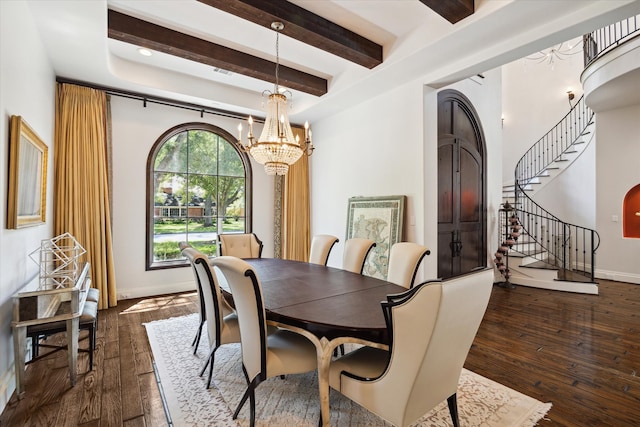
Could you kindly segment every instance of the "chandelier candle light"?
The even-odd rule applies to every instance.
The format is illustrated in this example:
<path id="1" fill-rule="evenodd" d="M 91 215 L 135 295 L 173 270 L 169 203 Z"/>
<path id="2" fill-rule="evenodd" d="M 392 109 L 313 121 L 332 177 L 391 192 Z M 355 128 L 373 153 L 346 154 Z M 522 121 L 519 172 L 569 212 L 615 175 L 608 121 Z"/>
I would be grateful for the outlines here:
<path id="1" fill-rule="evenodd" d="M 289 166 L 295 163 L 303 155 L 311 156 L 314 149 L 311 139 L 311 131 L 307 121 L 304 126 L 305 132 L 305 142 L 301 144 L 299 138 L 294 136 L 288 118 L 288 100 L 286 94 L 287 90 L 282 91 L 279 85 L 279 33 L 284 27 L 283 22 L 273 22 L 270 27 L 276 31 L 276 57 L 275 84 L 273 92 L 265 90 L 262 96 L 268 96 L 267 107 L 267 114 L 263 130 L 257 142 L 253 135 L 253 118 L 249 116 L 248 121 L 249 129 L 246 144 L 242 142 L 242 124 L 238 125 L 238 146 L 243 152 L 247 152 L 259 163 L 264 165 L 265 170 L 268 175 L 284 175 L 288 172 Z"/>

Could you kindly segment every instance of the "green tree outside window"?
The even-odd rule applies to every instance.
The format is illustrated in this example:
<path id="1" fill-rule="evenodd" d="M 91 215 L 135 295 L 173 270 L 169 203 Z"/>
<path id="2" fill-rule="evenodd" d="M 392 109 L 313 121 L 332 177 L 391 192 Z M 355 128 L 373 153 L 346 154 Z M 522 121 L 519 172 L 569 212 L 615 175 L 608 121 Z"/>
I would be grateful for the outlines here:
<path id="1" fill-rule="evenodd" d="M 154 166 L 150 172 L 152 193 L 152 227 L 148 227 L 148 267 L 155 268 L 184 261 L 177 244 L 181 241 L 185 241 L 209 256 L 217 255 L 217 234 L 224 232 L 247 232 L 247 189 L 249 163 L 230 141 L 232 137 L 222 129 L 206 124 L 192 124 L 177 127 L 165 133 L 156 143 L 150 154 L 150 165 Z"/>

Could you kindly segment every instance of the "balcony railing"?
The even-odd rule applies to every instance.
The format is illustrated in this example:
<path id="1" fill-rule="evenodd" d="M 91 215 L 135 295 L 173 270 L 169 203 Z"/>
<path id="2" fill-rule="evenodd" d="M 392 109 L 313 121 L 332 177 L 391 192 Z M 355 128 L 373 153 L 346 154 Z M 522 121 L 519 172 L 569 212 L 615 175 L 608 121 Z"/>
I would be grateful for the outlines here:
<path id="1" fill-rule="evenodd" d="M 640 15 L 636 15 L 606 27 L 597 30 L 583 36 L 584 63 L 585 68 L 591 63 L 603 54 L 613 49 L 623 43 L 640 34 Z"/>

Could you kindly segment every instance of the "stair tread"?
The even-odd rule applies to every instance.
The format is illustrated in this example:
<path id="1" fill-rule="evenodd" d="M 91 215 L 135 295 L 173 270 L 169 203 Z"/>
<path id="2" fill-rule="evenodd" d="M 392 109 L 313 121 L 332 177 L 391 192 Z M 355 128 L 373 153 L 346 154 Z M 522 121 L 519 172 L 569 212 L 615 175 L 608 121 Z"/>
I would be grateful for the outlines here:
<path id="1" fill-rule="evenodd" d="M 525 268 L 533 268 L 551 270 L 558 270 L 558 268 L 550 264 L 543 261 L 536 261 L 525 265 L 521 265 L 520 267 Z"/>
<path id="2" fill-rule="evenodd" d="M 592 281 L 589 273 L 582 271 L 578 270 L 574 270 L 560 269 L 558 272 L 558 280 L 575 282 L 592 283 L 598 283 Z"/>

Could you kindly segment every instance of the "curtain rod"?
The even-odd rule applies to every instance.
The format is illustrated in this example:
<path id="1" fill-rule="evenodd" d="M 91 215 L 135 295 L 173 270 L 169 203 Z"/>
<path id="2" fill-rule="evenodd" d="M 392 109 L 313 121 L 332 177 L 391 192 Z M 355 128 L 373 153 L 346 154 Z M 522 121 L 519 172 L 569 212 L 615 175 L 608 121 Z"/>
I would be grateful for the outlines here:
<path id="1" fill-rule="evenodd" d="M 61 77 L 57 77 L 56 82 L 76 85 L 86 87 L 103 91 L 110 95 L 122 97 L 142 101 L 145 108 L 147 102 L 177 108 L 200 112 L 201 119 L 205 113 L 225 117 L 246 120 L 248 116 L 226 110 L 219 109 L 186 102 L 173 100 L 168 98 L 159 97 L 151 95 L 98 85 L 81 81 L 68 79 Z M 254 118 L 255 122 L 264 123 L 264 118 Z"/>

